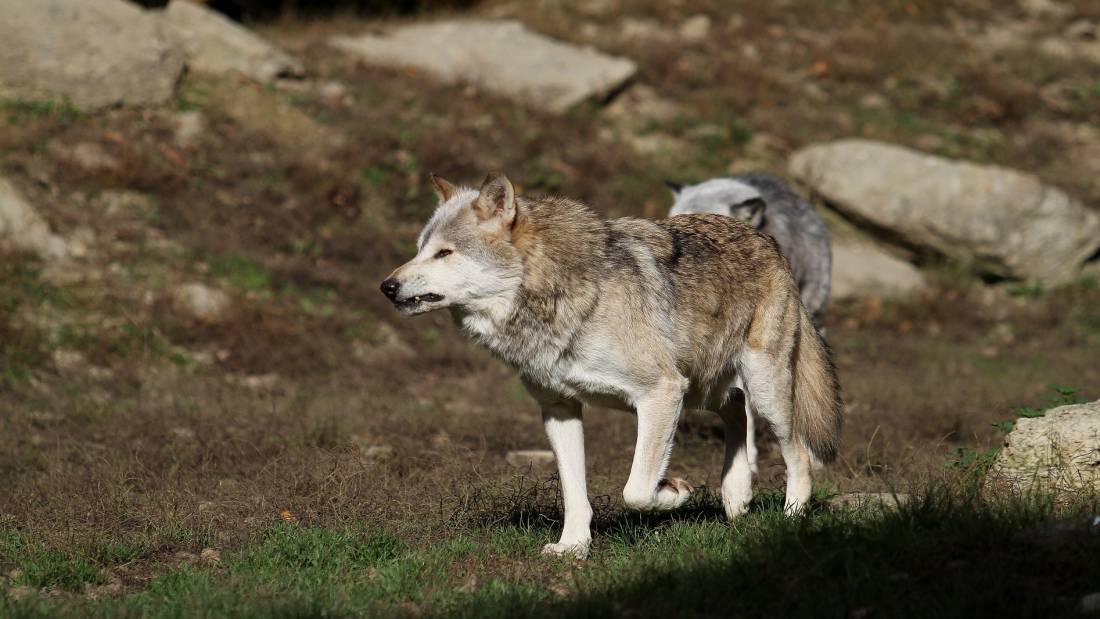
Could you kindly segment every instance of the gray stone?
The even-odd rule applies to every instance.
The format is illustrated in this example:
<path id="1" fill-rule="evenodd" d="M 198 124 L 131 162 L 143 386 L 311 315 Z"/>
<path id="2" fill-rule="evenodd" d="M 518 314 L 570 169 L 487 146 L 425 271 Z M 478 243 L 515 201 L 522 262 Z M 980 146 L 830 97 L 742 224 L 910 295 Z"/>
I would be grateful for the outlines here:
<path id="1" fill-rule="evenodd" d="M 79 109 L 93 110 L 120 104 L 143 105 L 162 103 L 171 97 L 184 66 L 183 55 L 158 32 L 155 20 L 135 5 L 122 0 L 0 0 L 0 79 L 0 97 L 33 100 L 67 98 Z"/>
<path id="2" fill-rule="evenodd" d="M 0 250 L 9 251 L 23 251 L 30 252 L 46 259 L 65 258 L 68 254 L 68 248 L 65 240 L 51 232 L 49 226 L 11 182 L 0 176 Z"/>
<path id="3" fill-rule="evenodd" d="M 538 467 L 548 466 L 554 464 L 554 455 L 552 451 L 548 450 L 517 450 L 508 452 L 506 458 L 506 462 L 510 465 L 517 468 Z"/>
<path id="4" fill-rule="evenodd" d="M 990 481 L 1007 483 L 1016 490 L 1035 490 L 1051 492 L 1097 491 L 1100 487 L 1100 400 L 1091 403 L 1063 406 L 1047 411 L 1043 417 L 1018 419 L 1013 430 L 1006 435 L 1004 444 L 990 470 Z"/>
<path id="5" fill-rule="evenodd" d="M 912 265 L 868 243 L 855 242 L 842 238 L 834 238 L 832 245 L 832 281 L 831 298 L 835 300 L 859 297 L 893 297 L 909 295 L 923 290 L 927 285 L 921 272 Z"/>
<path id="6" fill-rule="evenodd" d="M 510 20 L 458 20 L 416 24 L 395 28 L 385 35 L 338 36 L 329 40 L 334 47 L 378 65 L 412 67 L 426 71 L 445 81 L 466 81 L 492 92 L 522 101 L 535 107 L 559 113 L 584 100 L 605 96 L 625 83 L 636 71 L 636 65 L 628 59 L 613 57 L 589 48 L 576 47 L 529 31 L 519 22 Z"/>
<path id="7" fill-rule="evenodd" d="M 230 305 L 230 298 L 226 293 L 200 283 L 188 283 L 174 287 L 169 293 L 169 297 L 172 307 L 178 312 L 203 322 L 217 322 L 223 319 Z"/>
<path id="8" fill-rule="evenodd" d="M 952 160 L 924 154 L 909 149 L 867 140 L 853 139 L 809 146 L 796 152 L 790 160 L 790 172 L 822 194 L 825 199 L 854 218 L 888 230 L 910 244 L 927 247 L 985 273 L 1008 277 L 1041 279 L 1054 283 L 1072 280 L 1079 273 L 1084 260 L 1100 248 L 1100 215 L 1053 187 L 1042 184 L 1036 177 L 1006 168 Z"/>
<path id="9" fill-rule="evenodd" d="M 174 128 L 174 139 L 176 144 L 181 147 L 187 148 L 195 145 L 200 138 L 204 130 L 205 122 L 202 113 L 196 110 L 190 110 L 176 113 L 172 119 Z"/>
<path id="10" fill-rule="evenodd" d="M 708 36 L 710 32 L 712 24 L 712 20 L 706 15 L 702 14 L 698 14 L 690 17 L 680 24 L 679 30 L 679 34 L 682 40 L 691 43 L 696 43 L 704 41 Z"/>
<path id="11" fill-rule="evenodd" d="M 120 165 L 119 160 L 109 153 L 99 144 L 95 142 L 80 142 L 70 147 L 66 147 L 56 144 L 51 149 L 58 157 L 66 160 L 86 171 L 92 172 L 113 171 L 119 169 Z"/>
<path id="12" fill-rule="evenodd" d="M 279 77 L 303 75 L 304 69 L 299 61 L 262 38 L 220 14 L 189 0 L 172 0 L 159 15 L 166 37 L 176 42 L 185 52 L 189 66 L 197 71 L 217 74 L 221 73 L 238 72 L 258 81 L 269 82 Z"/>

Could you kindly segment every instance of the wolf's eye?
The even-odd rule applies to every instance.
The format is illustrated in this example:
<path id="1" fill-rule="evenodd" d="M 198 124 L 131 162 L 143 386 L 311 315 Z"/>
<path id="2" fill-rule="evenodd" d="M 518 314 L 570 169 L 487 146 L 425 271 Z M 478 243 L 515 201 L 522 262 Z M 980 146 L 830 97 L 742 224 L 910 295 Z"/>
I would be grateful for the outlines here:
<path id="1" fill-rule="evenodd" d="M 440 259 L 450 255 L 454 252 L 449 249 L 440 249 L 434 256 L 435 259 Z"/>

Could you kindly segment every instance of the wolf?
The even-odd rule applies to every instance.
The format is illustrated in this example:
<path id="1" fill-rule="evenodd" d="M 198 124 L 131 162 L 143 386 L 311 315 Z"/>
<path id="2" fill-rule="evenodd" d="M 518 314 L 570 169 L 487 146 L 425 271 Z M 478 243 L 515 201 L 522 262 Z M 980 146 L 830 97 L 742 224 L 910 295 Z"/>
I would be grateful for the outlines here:
<path id="1" fill-rule="evenodd" d="M 735 388 L 744 392 L 748 409 L 769 421 L 778 439 L 787 472 L 785 507 L 790 514 L 800 513 L 811 495 L 811 465 L 836 458 L 842 421 L 841 393 L 830 353 L 801 303 L 792 274 L 773 239 L 725 215 L 687 215 L 656 221 L 632 218 L 604 220 L 583 204 L 564 198 L 520 197 L 506 176 L 491 173 L 477 191 L 431 176 L 440 204 L 417 238 L 417 254 L 383 281 L 380 289 L 402 315 L 412 316 L 447 308 L 462 331 L 518 370 L 527 389 L 540 406 L 545 430 L 557 462 L 563 495 L 564 525 L 559 541 L 544 546 L 543 554 L 585 557 L 590 547 L 592 511 L 587 494 L 582 413 L 583 404 L 625 409 L 637 413 L 636 447 L 622 499 L 629 508 L 641 510 L 674 509 L 687 501 L 693 487 L 681 478 L 666 477 L 676 427 L 684 407 L 714 411 L 726 422 L 726 439 L 720 496 L 729 518 L 745 513 L 752 496 L 744 411 L 729 398 Z"/>
<path id="2" fill-rule="evenodd" d="M 738 219 L 775 238 L 782 253 L 790 263 L 804 305 L 811 314 L 820 333 L 825 334 L 824 319 L 831 286 L 831 243 L 824 221 L 814 208 L 778 178 L 763 172 L 749 172 L 737 176 L 712 179 L 695 185 L 685 185 L 665 180 L 675 199 L 669 215 L 709 213 L 728 216 Z M 747 412 L 747 447 L 751 470 L 757 473 L 757 454 L 754 419 L 751 412 Z"/>
<path id="3" fill-rule="evenodd" d="M 727 178 L 716 178 L 692 186 L 665 181 L 673 195 L 674 201 L 669 216 L 693 213 L 711 213 L 730 216 L 744 221 L 776 239 L 782 253 L 790 263 L 804 304 L 814 318 L 815 324 L 822 328 L 831 286 L 831 243 L 824 221 L 814 208 L 781 180 L 765 172 L 751 172 Z"/>

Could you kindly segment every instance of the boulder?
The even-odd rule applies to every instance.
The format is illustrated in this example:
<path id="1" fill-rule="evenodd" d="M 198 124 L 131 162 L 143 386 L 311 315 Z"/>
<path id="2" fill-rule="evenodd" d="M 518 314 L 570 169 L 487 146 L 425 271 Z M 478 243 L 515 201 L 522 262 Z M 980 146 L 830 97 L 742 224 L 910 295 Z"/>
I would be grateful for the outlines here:
<path id="1" fill-rule="evenodd" d="M 32 100 L 66 98 L 79 109 L 94 110 L 119 104 L 142 105 L 162 103 L 174 95 L 175 86 L 184 68 L 183 54 L 166 40 L 158 30 L 155 20 L 135 5 L 122 0 L 0 0 L 0 77 L 0 97 Z"/>
<path id="2" fill-rule="evenodd" d="M 919 270 L 909 263 L 897 258 L 869 243 L 856 242 L 837 237 L 832 244 L 832 277 L 831 298 L 835 300 L 858 297 L 897 297 L 915 293 L 924 289 L 926 285 L 925 279 Z"/>
<path id="3" fill-rule="evenodd" d="M 185 52 L 189 66 L 196 71 L 211 73 L 238 72 L 258 81 L 269 82 L 279 77 L 300 76 L 305 72 L 299 61 L 262 38 L 220 14 L 189 0 L 172 0 L 160 14 L 160 23 L 167 37 L 177 43 Z"/>
<path id="4" fill-rule="evenodd" d="M 1040 182 L 1036 177 L 1006 168 L 945 159 L 905 148 L 867 140 L 853 139 L 809 146 L 796 152 L 790 160 L 790 172 L 816 190 L 827 201 L 856 220 L 866 222 L 912 245 L 927 248 L 986 273 L 1006 277 L 1044 280 L 1053 283 L 1069 281 L 1079 273 L 1083 262 L 1100 248 L 1100 215 L 1056 189 Z"/>
<path id="5" fill-rule="evenodd" d="M 528 31 L 520 22 L 511 20 L 480 20 L 474 19 L 414 24 L 395 28 L 385 35 L 336 36 L 329 41 L 334 47 L 372 63 L 385 66 L 411 67 L 425 71 L 445 81 L 466 81 L 490 91 L 548 111 L 559 113 L 586 99 L 603 97 L 622 86 L 636 71 L 635 63 L 627 59 L 609 56 L 591 48 L 574 46 Z"/>
<path id="6" fill-rule="evenodd" d="M 1100 487 L 1100 400 L 1091 403 L 1062 406 L 1048 411 L 1041 417 L 1018 419 L 1013 430 L 1006 435 L 1003 447 L 998 454 L 990 471 L 990 481 L 1007 483 L 1018 491 L 1034 490 L 1052 492 L 1097 491 Z"/>
<path id="7" fill-rule="evenodd" d="M 68 248 L 65 240 L 51 232 L 49 226 L 11 182 L 0 176 L 0 250 L 13 251 L 27 251 L 47 259 L 65 258 L 68 254 Z"/>

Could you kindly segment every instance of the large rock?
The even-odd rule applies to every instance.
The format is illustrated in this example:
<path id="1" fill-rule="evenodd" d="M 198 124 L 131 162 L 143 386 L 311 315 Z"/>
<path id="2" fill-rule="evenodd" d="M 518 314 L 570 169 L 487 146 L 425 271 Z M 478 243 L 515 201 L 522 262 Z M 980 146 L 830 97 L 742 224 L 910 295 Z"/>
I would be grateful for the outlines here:
<path id="1" fill-rule="evenodd" d="M 43 258 L 49 259 L 66 257 L 68 253 L 67 244 L 63 239 L 51 232 L 49 226 L 12 184 L 0 176 L 0 250 L 10 251 L 14 250 L 31 252 Z"/>
<path id="2" fill-rule="evenodd" d="M 1077 275 L 1084 261 L 1100 248 L 1100 216 L 1053 187 L 1043 185 L 1034 176 L 1003 168 L 941 158 L 892 145 L 865 140 L 844 140 L 802 148 L 792 156 L 789 170 L 850 216 L 887 230 L 910 244 L 926 247 L 985 272 L 999 276 L 1042 279 L 1052 282 L 1066 281 Z"/>
<path id="3" fill-rule="evenodd" d="M 1063 406 L 1047 411 L 1043 417 L 1018 419 L 1014 429 L 1005 437 L 1005 442 L 990 471 L 990 480 L 1006 482 L 1018 490 L 1031 489 L 1054 492 L 1072 492 L 1078 490 L 1100 491 L 1100 400 L 1091 403 Z"/>
<path id="4" fill-rule="evenodd" d="M 835 300 L 856 297 L 895 297 L 909 295 L 923 290 L 927 285 L 921 272 L 912 265 L 868 243 L 855 242 L 837 238 L 832 242 L 832 275 L 831 298 Z"/>
<path id="5" fill-rule="evenodd" d="M 0 97 L 26 99 L 68 98 L 78 108 L 92 110 L 120 104 L 144 105 L 160 103 L 171 97 L 184 66 L 183 54 L 163 38 L 152 18 L 134 4 L 121 0 L 0 0 Z"/>
<path id="6" fill-rule="evenodd" d="M 560 112 L 585 99 L 604 96 L 618 88 L 636 72 L 636 66 L 632 61 L 603 54 L 593 49 L 573 46 L 530 32 L 520 22 L 509 20 L 458 20 L 410 25 L 394 29 L 387 35 L 338 36 L 330 40 L 333 46 L 375 64 L 418 68 L 447 81 L 468 81 L 488 90 L 552 112 Z"/>
<path id="7" fill-rule="evenodd" d="M 278 77 L 302 75 L 304 70 L 300 62 L 270 43 L 220 14 L 189 0 L 172 0 L 159 17 L 168 37 L 176 41 L 186 53 L 189 66 L 195 70 L 211 73 L 238 72 L 259 81 L 271 81 Z"/>

